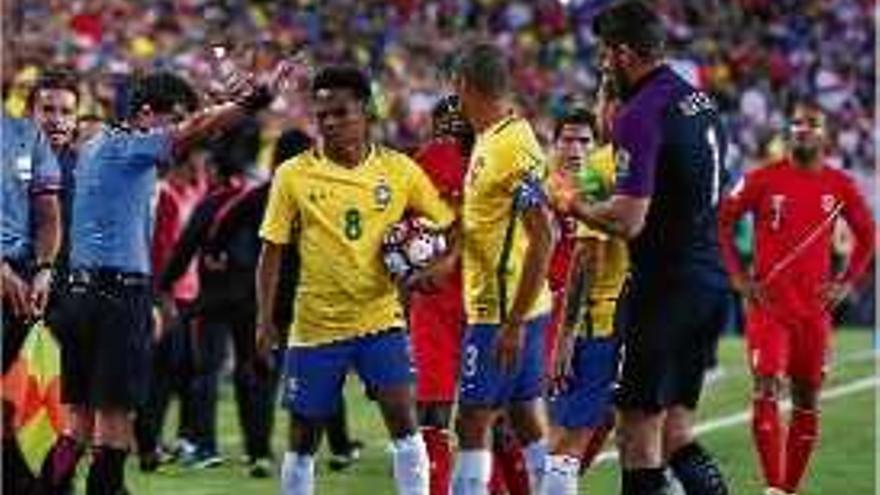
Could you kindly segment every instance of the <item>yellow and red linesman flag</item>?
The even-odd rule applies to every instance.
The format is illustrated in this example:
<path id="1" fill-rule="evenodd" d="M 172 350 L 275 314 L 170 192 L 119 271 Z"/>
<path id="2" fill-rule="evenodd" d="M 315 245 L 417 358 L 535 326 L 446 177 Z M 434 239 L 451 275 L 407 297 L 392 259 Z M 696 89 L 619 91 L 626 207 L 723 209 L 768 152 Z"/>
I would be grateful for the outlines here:
<path id="1" fill-rule="evenodd" d="M 60 347 L 51 332 L 41 319 L 32 326 L 13 365 L 2 378 L 2 397 L 14 405 L 15 411 L 13 422 L 16 437 L 22 452 L 32 472 L 39 472 L 42 461 L 66 423 L 65 413 L 61 405 L 60 370 Z"/>

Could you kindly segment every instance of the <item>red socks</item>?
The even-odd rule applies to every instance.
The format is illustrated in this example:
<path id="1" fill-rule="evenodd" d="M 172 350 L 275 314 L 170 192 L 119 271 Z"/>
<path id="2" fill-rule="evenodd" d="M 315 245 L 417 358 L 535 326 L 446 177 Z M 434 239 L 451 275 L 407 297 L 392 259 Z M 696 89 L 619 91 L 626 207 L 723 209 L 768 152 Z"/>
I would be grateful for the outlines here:
<path id="1" fill-rule="evenodd" d="M 490 482 L 490 493 L 498 493 L 491 490 L 496 483 L 495 478 L 499 476 L 503 480 L 503 484 L 506 490 L 509 495 L 529 495 L 530 491 L 529 477 L 522 451 L 518 443 L 512 439 L 508 439 L 503 444 L 493 449 L 493 470 L 492 481 Z"/>
<path id="2" fill-rule="evenodd" d="M 421 431 L 426 447 L 428 455 L 430 468 L 430 495 L 446 495 L 450 493 L 451 478 L 453 462 L 453 456 L 449 433 L 443 429 L 431 427 L 423 427 Z"/>
<path id="3" fill-rule="evenodd" d="M 777 400 L 767 398 L 756 398 L 753 402 L 753 421 L 752 426 L 754 438 L 767 486 L 778 488 L 790 493 L 796 492 L 806 470 L 818 436 L 818 411 L 795 408 L 792 412 L 789 430 L 786 437 L 780 418 Z"/>
<path id="4" fill-rule="evenodd" d="M 778 404 L 776 399 L 760 397 L 753 400 L 753 410 L 752 429 L 755 445 L 758 452 L 761 466 L 767 486 L 778 488 L 782 486 L 783 476 L 783 444 L 785 435 L 780 418 Z"/>
<path id="5" fill-rule="evenodd" d="M 795 408 L 792 412 L 792 418 L 786 446 L 786 467 L 784 483 L 782 487 L 786 492 L 795 493 L 803 477 L 818 436 L 818 425 L 819 413 L 815 410 L 799 409 Z"/>
<path id="6" fill-rule="evenodd" d="M 507 492 L 504 477 L 504 473 L 499 456 L 493 452 L 492 457 L 491 477 L 488 486 L 488 491 L 490 495 L 506 495 Z"/>
<path id="7" fill-rule="evenodd" d="M 581 456 L 581 462 L 580 467 L 581 473 L 585 472 L 593 463 L 605 444 L 608 437 L 616 424 L 613 415 L 608 421 L 594 431 L 589 443 Z"/>

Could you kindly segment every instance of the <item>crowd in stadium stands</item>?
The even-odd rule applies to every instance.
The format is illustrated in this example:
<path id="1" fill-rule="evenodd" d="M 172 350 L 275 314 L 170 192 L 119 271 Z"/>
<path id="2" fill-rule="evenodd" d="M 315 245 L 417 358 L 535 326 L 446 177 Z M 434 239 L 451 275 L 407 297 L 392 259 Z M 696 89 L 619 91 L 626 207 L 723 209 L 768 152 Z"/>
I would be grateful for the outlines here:
<path id="1" fill-rule="evenodd" d="M 454 45 L 467 33 L 487 33 L 509 51 L 515 63 L 521 104 L 532 117 L 545 123 L 562 109 L 570 94 L 591 95 L 596 88 L 595 45 L 589 30 L 589 19 L 610 0 L 537 0 L 469 0 L 354 2 L 343 0 L 227 1 L 199 0 L 129 2 L 121 0 L 84 1 L 37 0 L 13 3 L 14 14 L 7 19 L 24 61 L 21 67 L 44 67 L 49 60 L 92 75 L 92 98 L 106 104 L 121 76 L 142 70 L 161 67 L 184 71 L 196 82 L 210 67 L 205 44 L 261 45 L 258 58 L 270 59 L 275 52 L 289 54 L 302 49 L 318 62 L 348 60 L 370 68 L 382 97 L 377 110 L 388 117 L 383 137 L 393 144 L 410 150 L 426 135 L 428 111 L 444 91 L 437 77 Z M 737 165 L 751 166 L 775 146 L 773 138 L 781 126 L 786 105 L 799 96 L 815 96 L 835 122 L 833 160 L 860 176 L 870 175 L 873 154 L 870 125 L 874 100 L 874 58 L 851 54 L 871 53 L 874 43 L 871 0 L 808 1 L 720 0 L 655 1 L 672 31 L 671 46 L 676 65 L 715 95 L 727 116 L 736 146 L 732 158 Z M 21 78 L 33 77 L 33 71 L 22 70 Z"/>
<path id="2" fill-rule="evenodd" d="M 444 65 L 464 33 L 486 33 L 509 50 L 515 63 L 520 103 L 540 133 L 549 133 L 549 123 L 574 96 L 589 100 L 599 80 L 589 19 L 610 0 L 535 1 L 471 0 L 352 2 L 341 0 L 228 1 L 200 0 L 127 2 L 123 0 L 82 1 L 38 0 L 7 3 L 4 27 L 16 60 L 12 70 L 19 89 L 6 96 L 6 107 L 13 114 L 23 112 L 28 86 L 46 65 L 69 66 L 85 76 L 80 116 L 116 117 L 125 104 L 130 74 L 163 67 L 187 74 L 193 82 L 209 81 L 213 69 L 210 44 L 233 46 L 253 64 L 267 66 L 278 57 L 302 52 L 317 63 L 345 60 L 370 68 L 376 83 L 376 112 L 383 117 L 380 138 L 399 148 L 412 151 L 427 135 L 430 108 L 447 90 L 442 83 Z M 850 171 L 877 214 L 873 184 L 875 148 L 871 137 L 874 102 L 874 57 L 851 57 L 852 53 L 871 53 L 874 43 L 871 0 L 809 1 L 804 5 L 794 0 L 683 1 L 657 0 L 672 35 L 670 44 L 675 66 L 714 95 L 724 111 L 732 139 L 729 160 L 735 175 L 782 151 L 781 134 L 786 106 L 799 96 L 815 97 L 832 118 L 830 161 Z M 295 98 L 281 98 L 264 120 L 265 136 L 277 135 L 285 127 L 309 128 L 305 108 L 285 103 Z M 847 237 L 843 235 L 838 247 L 847 249 Z M 869 306 L 859 312 L 874 314 Z"/>
<path id="3" fill-rule="evenodd" d="M 598 82 L 594 43 L 588 21 L 610 0 L 465 0 L 361 2 L 342 0 L 288 0 L 278 1 L 210 0 L 88 1 L 34 0 L 8 3 L 4 23 L 16 59 L 14 70 L 21 89 L 7 96 L 6 105 L 13 114 L 23 111 L 27 86 L 47 64 L 67 66 L 86 76 L 80 114 L 114 118 L 124 108 L 130 74 L 161 67 L 183 72 L 195 83 L 211 80 L 212 62 L 209 45 L 224 44 L 257 65 L 268 66 L 276 57 L 303 53 L 316 63 L 350 60 L 370 70 L 375 80 L 376 112 L 383 117 L 378 132 L 383 140 L 403 150 L 412 150 L 427 137 L 430 108 L 448 89 L 442 83 L 443 70 L 456 44 L 472 33 L 487 34 L 512 54 L 522 108 L 545 139 L 552 119 L 574 98 L 590 101 Z M 669 24 L 674 65 L 713 94 L 723 110 L 732 137 L 729 161 L 735 175 L 782 151 L 781 134 L 787 107 L 796 97 L 815 97 L 831 117 L 830 161 L 850 171 L 877 215 L 873 185 L 875 144 L 871 138 L 874 97 L 874 58 L 851 54 L 872 53 L 875 36 L 872 25 L 874 3 L 869 0 L 808 1 L 786 0 L 659 0 L 654 2 Z M 286 103 L 296 98 L 280 98 L 264 119 L 264 135 L 273 137 L 289 126 L 308 129 L 308 116 L 304 108 Z M 847 235 L 842 235 L 839 247 L 847 250 Z M 872 315 L 874 310 L 868 306 L 857 312 Z"/>
<path id="4" fill-rule="evenodd" d="M 4 27 L 15 57 L 14 71 L 19 90 L 6 96 L 7 109 L 14 114 L 23 111 L 27 85 L 48 65 L 67 66 L 86 76 L 81 111 L 84 116 L 116 117 L 125 104 L 130 74 L 163 67 L 186 74 L 195 84 L 211 80 L 216 69 L 209 46 L 223 44 L 254 65 L 267 66 L 279 57 L 300 53 L 316 63 L 347 60 L 369 69 L 375 82 L 376 112 L 383 118 L 378 132 L 384 141 L 411 152 L 427 135 L 430 108 L 448 89 L 441 80 L 455 43 L 474 33 L 486 34 L 508 50 L 513 60 L 521 107 L 545 139 L 552 119 L 574 98 L 590 101 L 599 80 L 589 19 L 610 0 L 465 0 L 361 2 L 342 0 L 288 0 L 278 1 L 210 0 L 88 1 L 34 0 L 7 3 Z M 815 97 L 832 118 L 830 161 L 850 171 L 877 214 L 873 193 L 874 142 L 871 138 L 874 101 L 874 58 L 852 54 L 872 53 L 875 35 L 872 26 L 874 2 L 867 0 L 809 1 L 771 0 L 656 0 L 672 35 L 669 43 L 675 67 L 712 93 L 720 104 L 733 139 L 729 159 L 735 175 L 782 151 L 781 135 L 787 106 L 798 97 Z M 263 122 L 265 136 L 277 135 L 285 127 L 309 128 L 306 110 L 281 97 Z"/>

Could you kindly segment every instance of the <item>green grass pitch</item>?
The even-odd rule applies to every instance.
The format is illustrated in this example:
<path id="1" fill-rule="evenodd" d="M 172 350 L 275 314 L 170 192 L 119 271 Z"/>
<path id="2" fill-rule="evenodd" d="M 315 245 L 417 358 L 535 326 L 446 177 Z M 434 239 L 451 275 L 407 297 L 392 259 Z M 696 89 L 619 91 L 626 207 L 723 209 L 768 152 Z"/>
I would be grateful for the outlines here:
<path id="1" fill-rule="evenodd" d="M 822 401 L 822 437 L 800 495 L 838 494 L 859 495 L 875 493 L 877 459 L 876 424 L 876 396 L 878 389 L 875 383 Z M 242 495 L 278 494 L 278 477 L 267 480 L 251 480 L 240 462 L 241 448 L 230 386 L 223 387 L 220 409 L 221 448 L 228 461 L 223 466 L 209 470 L 195 471 L 167 465 L 158 473 L 146 475 L 140 473 L 133 459 L 128 463 L 128 480 L 133 493 L 139 495 Z M 367 443 L 362 461 L 344 473 L 330 473 L 319 453 L 316 490 L 319 495 L 368 494 L 394 494 L 394 488 L 384 428 L 374 405 L 365 400 L 356 379 L 352 379 L 346 392 L 350 402 L 350 419 L 354 435 Z M 719 378 L 707 386 L 701 406 L 700 421 L 707 422 L 744 412 L 748 405 L 750 382 L 744 359 L 743 344 L 739 338 L 725 338 L 719 351 L 723 372 Z M 732 486 L 732 493 L 741 495 L 762 493 L 751 444 L 748 422 L 740 422 L 706 432 L 701 439 L 719 458 Z M 875 343 L 871 332 L 859 330 L 845 330 L 837 333 L 835 363 L 825 387 L 829 390 L 877 377 Z M 582 493 L 601 494 L 617 494 L 618 466 L 614 461 L 601 463 L 582 479 Z M 287 416 L 279 411 L 275 435 L 275 453 L 283 452 Z"/>

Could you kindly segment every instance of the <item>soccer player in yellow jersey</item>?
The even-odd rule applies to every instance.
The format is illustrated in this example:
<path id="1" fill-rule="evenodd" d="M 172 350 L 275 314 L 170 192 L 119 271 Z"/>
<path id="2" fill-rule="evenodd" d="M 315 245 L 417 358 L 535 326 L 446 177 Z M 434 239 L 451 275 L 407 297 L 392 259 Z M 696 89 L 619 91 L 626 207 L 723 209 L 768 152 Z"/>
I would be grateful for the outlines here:
<path id="1" fill-rule="evenodd" d="M 618 341 L 612 329 L 616 302 L 627 274 L 628 262 L 627 248 L 624 239 L 611 237 L 579 222 L 575 236 L 576 240 L 566 290 L 567 300 L 564 323 L 558 340 L 553 375 L 554 389 L 549 401 L 551 422 L 550 445 L 544 495 L 566 495 L 578 492 L 578 477 L 582 469 L 587 467 L 603 443 L 610 428 L 609 419 L 613 417 L 613 390 L 618 364 Z M 582 169 L 577 171 L 579 192 L 597 200 L 607 198 L 614 189 L 615 169 L 610 143 L 588 152 Z M 594 132 L 585 124 L 563 124 L 559 140 Z M 600 109 L 604 103 L 600 94 Z M 603 127 L 600 119 L 598 131 Z"/>
<path id="2" fill-rule="evenodd" d="M 496 47 L 487 43 L 476 43 L 465 47 L 457 63 L 453 83 L 464 113 L 478 134 L 465 181 L 462 221 L 464 300 L 468 328 L 463 343 L 457 426 L 459 450 L 452 492 L 457 495 L 486 494 L 491 467 L 490 428 L 502 409 L 506 409 L 524 450 L 533 493 L 538 493 L 546 455 L 546 424 L 542 401 L 543 349 L 543 331 L 550 311 L 551 299 L 546 280 L 553 239 L 552 220 L 542 182 L 546 174 L 546 160 L 528 122 L 511 112 L 509 97 L 511 78 L 506 56 Z"/>
<path id="3" fill-rule="evenodd" d="M 320 136 L 320 145 L 284 164 L 276 171 L 260 235 L 265 240 L 258 273 L 258 344 L 264 353 L 271 344 L 273 305 L 283 244 L 295 244 L 301 258 L 301 271 L 285 367 L 284 403 L 291 413 L 290 444 L 282 465 L 282 495 L 310 495 L 314 489 L 314 457 L 322 419 L 335 413 L 347 373 L 352 367 L 376 397 L 394 444 L 394 472 L 398 493 L 406 495 L 428 495 L 427 454 L 416 421 L 412 363 L 402 310 L 395 285 L 381 262 L 381 241 L 388 228 L 403 217 L 405 211 L 413 211 L 446 228 L 454 221 L 454 213 L 442 200 L 421 168 L 404 155 L 368 141 L 370 86 L 366 77 L 356 68 L 335 66 L 323 69 L 314 78 L 311 89 L 313 113 Z"/>

